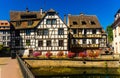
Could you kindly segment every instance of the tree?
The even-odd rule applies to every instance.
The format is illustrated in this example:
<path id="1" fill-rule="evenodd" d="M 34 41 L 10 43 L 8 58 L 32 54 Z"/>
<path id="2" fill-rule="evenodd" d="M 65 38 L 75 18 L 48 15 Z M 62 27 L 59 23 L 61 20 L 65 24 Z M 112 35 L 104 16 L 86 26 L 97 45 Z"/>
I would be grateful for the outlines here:
<path id="1" fill-rule="evenodd" d="M 106 32 L 108 35 L 108 41 L 110 44 L 113 40 L 113 34 L 111 25 L 109 25 L 108 27 L 107 25 Z"/>
<path id="2" fill-rule="evenodd" d="M 3 45 L 0 44 L 0 52 L 3 48 Z"/>

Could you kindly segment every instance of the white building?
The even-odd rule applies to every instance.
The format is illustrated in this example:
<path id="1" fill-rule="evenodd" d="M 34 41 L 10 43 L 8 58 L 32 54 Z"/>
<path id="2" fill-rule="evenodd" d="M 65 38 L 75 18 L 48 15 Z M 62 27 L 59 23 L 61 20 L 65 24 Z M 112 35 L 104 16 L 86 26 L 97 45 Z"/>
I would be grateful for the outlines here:
<path id="1" fill-rule="evenodd" d="M 58 15 L 58 13 L 52 9 L 46 12 L 42 12 L 42 10 L 41 10 L 38 12 L 29 12 L 28 9 L 27 10 L 22 12 L 18 11 L 12 11 L 10 12 L 11 18 L 11 29 L 12 47 L 11 45 L 12 52 L 16 51 L 26 54 L 24 55 L 28 55 L 31 50 L 37 50 L 42 51 L 42 54 L 44 54 L 49 51 L 53 53 L 55 56 L 58 52 L 62 51 L 63 53 L 67 53 L 68 49 L 68 40 L 67 25 L 62 21 Z"/>
<path id="2" fill-rule="evenodd" d="M 112 23 L 113 33 L 113 41 L 114 53 L 120 53 L 120 8 L 115 15 L 115 20 L 113 24 Z"/>

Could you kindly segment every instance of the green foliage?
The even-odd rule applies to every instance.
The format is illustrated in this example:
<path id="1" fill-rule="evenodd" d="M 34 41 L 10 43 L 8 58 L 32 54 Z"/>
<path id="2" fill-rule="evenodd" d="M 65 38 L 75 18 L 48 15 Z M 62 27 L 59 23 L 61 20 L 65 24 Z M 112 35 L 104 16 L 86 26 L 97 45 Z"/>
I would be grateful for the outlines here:
<path id="1" fill-rule="evenodd" d="M 3 45 L 0 44 L 0 52 L 3 48 Z"/>
<path id="2" fill-rule="evenodd" d="M 107 25 L 106 32 L 108 35 L 108 42 L 112 42 L 113 38 L 113 34 L 111 25 L 109 25 L 108 27 Z"/>

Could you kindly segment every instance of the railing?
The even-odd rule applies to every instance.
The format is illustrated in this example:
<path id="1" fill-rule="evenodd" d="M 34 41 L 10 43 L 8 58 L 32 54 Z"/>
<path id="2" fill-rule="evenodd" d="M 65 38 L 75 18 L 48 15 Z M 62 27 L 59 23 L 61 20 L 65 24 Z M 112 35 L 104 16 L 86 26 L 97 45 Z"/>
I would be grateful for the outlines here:
<path id="1" fill-rule="evenodd" d="M 24 78 L 35 78 L 31 71 L 29 69 L 25 64 L 23 60 L 17 55 L 17 59 L 19 64 Z"/>
<path id="2" fill-rule="evenodd" d="M 97 44 L 72 44 L 71 47 L 72 48 L 76 47 L 83 48 L 98 48 L 100 46 Z"/>
<path id="3" fill-rule="evenodd" d="M 73 34 L 73 36 L 71 37 L 78 38 L 101 38 L 102 37 L 101 34 L 85 34 L 87 35 L 81 34 Z"/>

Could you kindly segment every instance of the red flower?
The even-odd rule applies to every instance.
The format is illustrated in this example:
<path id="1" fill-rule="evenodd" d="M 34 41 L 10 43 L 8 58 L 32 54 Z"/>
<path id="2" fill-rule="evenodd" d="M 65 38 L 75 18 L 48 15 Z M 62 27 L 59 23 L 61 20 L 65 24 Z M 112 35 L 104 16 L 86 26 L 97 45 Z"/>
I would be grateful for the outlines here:
<path id="1" fill-rule="evenodd" d="M 71 58 L 75 57 L 75 53 L 73 52 L 68 52 L 68 57 Z"/>
<path id="2" fill-rule="evenodd" d="M 34 53 L 33 51 L 33 56 L 36 57 L 40 56 L 42 53 L 41 52 L 35 51 Z"/>
<path id="3" fill-rule="evenodd" d="M 46 53 L 46 57 L 49 58 L 50 58 L 51 55 L 52 57 L 52 53 L 49 51 Z"/>

